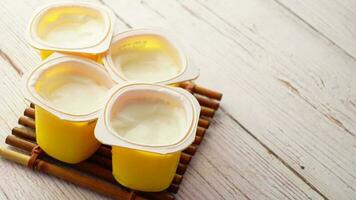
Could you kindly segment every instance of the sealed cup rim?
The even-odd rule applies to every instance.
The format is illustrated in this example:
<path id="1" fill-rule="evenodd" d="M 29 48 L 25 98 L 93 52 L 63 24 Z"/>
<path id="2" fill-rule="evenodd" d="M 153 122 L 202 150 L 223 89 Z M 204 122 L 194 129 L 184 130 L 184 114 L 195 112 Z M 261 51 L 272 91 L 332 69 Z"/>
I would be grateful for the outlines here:
<path id="1" fill-rule="evenodd" d="M 188 92 L 180 88 L 175 88 L 168 86 L 146 83 L 134 83 L 130 83 L 112 88 L 111 95 L 109 96 L 106 104 L 99 114 L 99 119 L 97 123 L 97 127 L 95 129 L 95 135 L 98 140 L 105 144 L 139 150 L 163 154 L 176 152 L 184 149 L 190 145 L 194 141 L 200 112 L 200 107 L 195 97 Z M 186 104 L 181 107 L 185 108 L 188 125 L 185 127 L 184 134 L 176 141 L 174 143 L 162 145 L 156 145 L 144 144 L 132 141 L 119 135 L 112 127 L 110 123 L 111 121 L 111 112 L 115 104 L 122 94 L 132 91 L 142 91 L 146 92 L 149 91 L 163 93 L 179 100 L 181 104 Z"/>
<path id="2" fill-rule="evenodd" d="M 52 106 L 50 102 L 49 102 L 39 95 L 35 88 L 37 82 L 41 76 L 54 67 L 62 67 L 57 64 L 66 63 L 79 63 L 88 68 L 95 71 L 98 76 L 106 77 L 105 80 L 113 86 L 114 84 L 105 70 L 97 63 L 91 60 L 75 56 L 65 55 L 60 54 L 56 53 L 47 59 L 28 73 L 24 75 L 23 79 L 23 83 L 24 93 L 26 94 L 26 98 L 37 105 L 38 105 L 57 117 L 63 120 L 72 121 L 77 122 L 90 121 L 97 119 L 98 113 L 100 108 L 88 112 L 83 114 L 75 114 L 66 112 Z M 75 67 L 74 65 L 70 67 Z"/>
<path id="3" fill-rule="evenodd" d="M 153 83 L 164 84 L 171 84 L 185 81 L 192 80 L 197 78 L 199 74 L 199 69 L 196 68 L 190 65 L 186 55 L 183 52 L 181 47 L 175 39 L 169 34 L 165 31 L 153 29 L 143 28 L 138 29 L 133 29 L 122 32 L 115 35 L 112 40 L 111 46 L 103 60 L 104 65 L 111 75 L 114 80 L 119 83 L 123 83 L 129 81 L 137 81 L 135 80 L 131 80 L 128 78 L 115 67 L 113 60 L 111 51 L 114 46 L 119 42 L 129 37 L 139 36 L 144 35 L 152 35 L 156 36 L 160 38 L 166 42 L 176 51 L 179 58 L 181 64 L 181 68 L 180 72 L 163 80 L 153 82 Z"/>
<path id="4" fill-rule="evenodd" d="M 30 45 L 37 49 L 42 50 L 48 50 L 68 52 L 87 53 L 91 53 L 95 54 L 104 52 L 109 48 L 113 33 L 114 26 L 114 22 L 115 18 L 113 13 L 106 7 L 101 5 L 88 2 L 75 2 L 63 1 L 61 2 L 55 2 L 47 4 L 35 10 L 34 14 L 30 20 L 27 30 L 26 38 Z M 89 45 L 80 47 L 61 47 L 42 40 L 38 35 L 36 29 L 40 20 L 41 20 L 44 15 L 53 9 L 61 8 L 65 9 L 67 7 L 80 7 L 93 10 L 99 14 L 103 19 L 105 30 L 101 38 Z"/>

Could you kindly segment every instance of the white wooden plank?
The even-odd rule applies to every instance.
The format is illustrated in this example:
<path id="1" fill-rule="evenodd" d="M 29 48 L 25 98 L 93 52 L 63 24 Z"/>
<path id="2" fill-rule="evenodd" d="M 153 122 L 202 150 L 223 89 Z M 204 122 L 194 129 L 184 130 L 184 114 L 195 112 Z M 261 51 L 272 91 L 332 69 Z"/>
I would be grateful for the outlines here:
<path id="1" fill-rule="evenodd" d="M 198 152 L 196 160 L 192 164 L 192 168 L 188 170 L 179 195 L 182 198 L 187 198 L 194 199 L 202 196 L 210 199 L 221 198 L 266 198 L 268 197 L 276 199 L 287 198 L 320 198 L 320 196 L 312 190 L 287 168 L 274 156 L 269 154 L 264 147 L 259 144 L 247 133 L 240 128 L 225 114 L 220 113 L 210 132 L 202 146 L 201 153 Z M 7 43 L 5 50 L 11 57 L 25 71 L 38 62 L 35 53 L 26 54 L 29 51 L 22 41 L 14 45 Z M 20 3 L 12 0 L 4 4 L 8 11 L 2 16 L 4 21 L 8 18 L 19 17 L 13 9 Z M 23 25 L 20 24 L 7 33 L 6 32 L 5 41 L 11 41 L 23 34 Z M 30 12 L 30 8 L 35 7 L 41 2 L 31 1 L 21 8 L 23 14 L 21 19 L 16 19 L 20 22 L 25 22 Z M 21 180 L 9 186 L 5 186 L 1 185 L 2 190 L 6 190 L 5 194 L 11 193 L 16 188 L 26 187 L 26 184 L 21 186 Z M 66 197 L 62 196 L 54 187 L 50 187 L 47 192 L 56 194 L 60 198 L 78 198 L 77 194 L 69 192 Z M 44 198 L 48 197 L 36 191 L 30 194 L 26 194 L 28 198 Z M 24 198 L 20 191 L 16 199 Z M 72 188 L 67 188 L 63 191 L 72 191 Z M 11 91 L 15 89 L 10 88 L 3 89 Z M 22 174 L 29 174 L 25 169 Z M 122 25 L 117 28 L 125 29 Z M 23 53 L 14 53 L 19 50 Z M 12 119 L 17 119 L 17 116 L 13 116 Z M 44 187 L 35 185 L 35 188 Z M 42 176 L 35 179 L 41 180 Z M 58 187 L 63 187 L 60 182 Z M 86 190 L 81 192 L 86 195 Z M 23 99 L 20 95 L 17 99 Z M 12 195 L 9 199 L 15 199 Z M 10 176 L 7 180 L 12 181 Z M 10 70 L 9 66 L 5 71 Z M 228 138 L 235 138 L 233 141 Z M 240 192 L 240 187 L 244 189 Z M 29 190 L 28 187 L 23 190 Z"/>
<path id="2" fill-rule="evenodd" d="M 192 163 L 192 169 L 188 170 L 188 176 L 186 176 L 181 190 L 179 194 L 183 199 L 218 199 L 319 199 L 323 198 L 315 192 L 286 167 L 273 155 L 268 152 L 262 145 L 258 144 L 255 140 L 233 121 L 229 116 L 222 112 L 218 112 L 216 117 L 199 150 Z M 200 176 L 203 180 L 198 183 L 194 183 Z M 210 195 L 215 192 L 219 193 L 219 197 Z M 201 185 L 208 182 L 208 186 Z M 243 196 L 237 196 L 240 192 Z M 204 196 L 194 196 L 200 194 Z"/>
<path id="3" fill-rule="evenodd" d="M 223 108 L 252 132 L 260 142 L 268 147 L 310 184 L 329 198 L 338 199 L 351 199 L 356 197 L 355 145 L 356 115 L 354 104 L 355 98 L 355 60 L 338 48 L 331 44 L 316 32 L 278 4 L 272 1 L 210 1 L 203 1 L 199 3 L 192 1 L 165 1 L 164 3 L 155 1 L 116 1 L 109 0 L 104 1 L 114 8 L 121 17 L 134 27 L 153 26 L 164 27 L 173 31 L 181 40 L 195 63 L 203 68 L 199 83 L 217 88 L 225 93 Z"/>
<path id="4" fill-rule="evenodd" d="M 356 58 L 356 26 L 355 22 L 356 16 L 356 2 L 352 0 L 318 0 L 308 1 L 286 0 L 275 0 L 278 2 L 284 7 L 290 10 L 297 16 L 302 19 L 305 23 L 312 27 L 326 38 L 337 45 L 342 49 L 355 58 Z"/>

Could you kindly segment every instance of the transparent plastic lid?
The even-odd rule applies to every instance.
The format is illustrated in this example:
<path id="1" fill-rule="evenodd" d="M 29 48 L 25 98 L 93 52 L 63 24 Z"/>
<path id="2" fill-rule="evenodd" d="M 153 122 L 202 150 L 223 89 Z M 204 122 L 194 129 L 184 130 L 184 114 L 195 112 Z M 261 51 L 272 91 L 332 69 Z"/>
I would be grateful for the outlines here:
<path id="1" fill-rule="evenodd" d="M 67 52 L 72 52 L 98 54 L 107 51 L 110 45 L 113 33 L 115 18 L 112 12 L 107 8 L 99 4 L 76 2 L 59 2 L 48 4 L 36 10 L 28 26 L 26 37 L 27 41 L 35 48 L 43 50 L 49 50 Z"/>
<path id="2" fill-rule="evenodd" d="M 112 88 L 108 99 L 104 108 L 100 111 L 98 121 L 95 130 L 95 137 L 101 142 L 105 144 L 163 154 L 181 151 L 186 148 L 194 141 L 200 113 L 200 107 L 195 97 L 188 92 L 180 88 L 161 85 L 156 85 L 148 83 L 129 83 L 120 86 L 116 86 Z"/>
<path id="3" fill-rule="evenodd" d="M 171 84 L 196 79 L 199 74 L 199 69 L 189 64 L 188 60 L 176 43 L 169 39 L 167 35 L 160 31 L 148 29 L 134 29 L 117 34 L 113 39 L 109 50 L 103 60 L 104 65 L 111 75 L 114 80 L 120 84 L 129 81 L 133 81 L 166 84 Z"/>
<path id="4" fill-rule="evenodd" d="M 98 111 L 103 107 L 107 95 L 112 86 L 115 84 L 105 70 L 98 64 L 93 61 L 73 56 L 58 54 L 54 54 L 23 77 L 24 90 L 27 99 L 61 119 L 71 121 L 86 121 L 96 119 Z"/>

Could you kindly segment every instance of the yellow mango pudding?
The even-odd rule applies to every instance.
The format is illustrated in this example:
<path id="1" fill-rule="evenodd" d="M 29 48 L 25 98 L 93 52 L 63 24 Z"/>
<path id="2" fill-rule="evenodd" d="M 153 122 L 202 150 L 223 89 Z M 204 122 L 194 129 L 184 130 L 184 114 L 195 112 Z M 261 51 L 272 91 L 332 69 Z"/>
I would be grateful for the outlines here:
<path id="1" fill-rule="evenodd" d="M 107 93 L 114 84 L 107 73 L 94 61 L 73 56 L 59 55 L 52 55 L 52 56 L 35 68 L 29 73 L 25 75 L 24 81 L 26 98 L 35 104 L 36 128 L 36 140 L 40 147 L 49 155 L 61 161 L 68 163 L 78 163 L 88 158 L 99 148 L 100 144 L 94 136 L 94 130 L 99 110 L 103 107 Z"/>
<path id="2" fill-rule="evenodd" d="M 27 32 L 27 40 L 29 44 L 40 51 L 42 59 L 46 58 L 54 52 L 59 52 L 82 56 L 96 60 L 98 60 L 102 54 L 109 49 L 110 43 L 112 38 L 114 27 L 114 15 L 109 9 L 99 4 L 67 2 L 62 2 L 60 3 L 52 3 L 40 8 L 36 10 L 29 24 Z"/>
<path id="3" fill-rule="evenodd" d="M 200 112 L 200 106 L 196 99 L 188 92 L 182 89 L 168 86 L 145 83 L 129 83 L 123 85 L 114 87 L 104 107 L 100 113 L 97 125 L 95 129 L 95 137 L 101 142 L 112 146 L 112 165 L 114 178 L 121 184 L 129 188 L 140 191 L 153 192 L 161 191 L 168 188 L 173 179 L 178 165 L 181 152 L 186 148 L 194 141 Z"/>
<path id="4" fill-rule="evenodd" d="M 189 65 L 186 57 L 178 46 L 164 34 L 158 31 L 146 29 L 136 29 L 124 32 L 114 36 L 110 48 L 103 60 L 104 65 L 115 81 L 121 84 L 127 81 L 134 81 L 156 83 L 171 84 L 196 79 L 199 74 L 199 70 L 193 66 Z"/>

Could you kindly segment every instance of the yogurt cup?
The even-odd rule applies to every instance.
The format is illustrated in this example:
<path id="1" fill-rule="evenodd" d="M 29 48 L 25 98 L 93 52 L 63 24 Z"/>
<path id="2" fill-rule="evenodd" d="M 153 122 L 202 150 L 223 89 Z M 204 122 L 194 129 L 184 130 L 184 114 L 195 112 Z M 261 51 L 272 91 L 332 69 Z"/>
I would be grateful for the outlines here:
<path id="1" fill-rule="evenodd" d="M 87 57 L 91 59 L 98 60 L 104 52 L 106 52 L 109 48 L 113 34 L 115 18 L 113 13 L 106 7 L 98 4 L 79 2 L 57 2 L 48 4 L 36 10 L 28 25 L 26 37 L 27 40 L 30 45 L 39 50 L 42 59 L 44 59 L 54 52 L 58 52 Z"/>
<path id="2" fill-rule="evenodd" d="M 107 93 L 114 84 L 110 77 L 102 67 L 94 61 L 73 56 L 63 55 L 53 55 L 24 76 L 24 90 L 27 99 L 35 104 L 36 128 L 36 140 L 40 147 L 49 155 L 61 161 L 68 163 L 78 163 L 88 158 L 99 148 L 100 144 L 94 136 L 94 130 L 97 118 L 98 112 L 104 104 Z"/>
<path id="3" fill-rule="evenodd" d="M 195 79 L 199 76 L 199 69 L 189 64 L 187 59 L 180 48 L 165 34 L 159 31 L 147 29 L 134 29 L 114 35 L 109 51 L 103 59 L 104 65 L 111 75 L 114 80 L 120 84 L 129 81 L 134 81 L 167 84 L 172 84 Z"/>
<path id="4" fill-rule="evenodd" d="M 199 104 L 195 98 L 188 92 L 182 89 L 169 86 L 159 85 L 147 83 L 128 83 L 128 84 L 117 86 L 113 88 L 104 108 L 100 111 L 97 125 L 95 129 L 95 136 L 100 142 L 112 146 L 112 163 L 113 175 L 119 183 L 129 188 L 140 191 L 153 192 L 161 191 L 168 188 L 175 174 L 178 165 L 181 152 L 191 144 L 194 140 L 199 118 L 200 108 Z"/>

